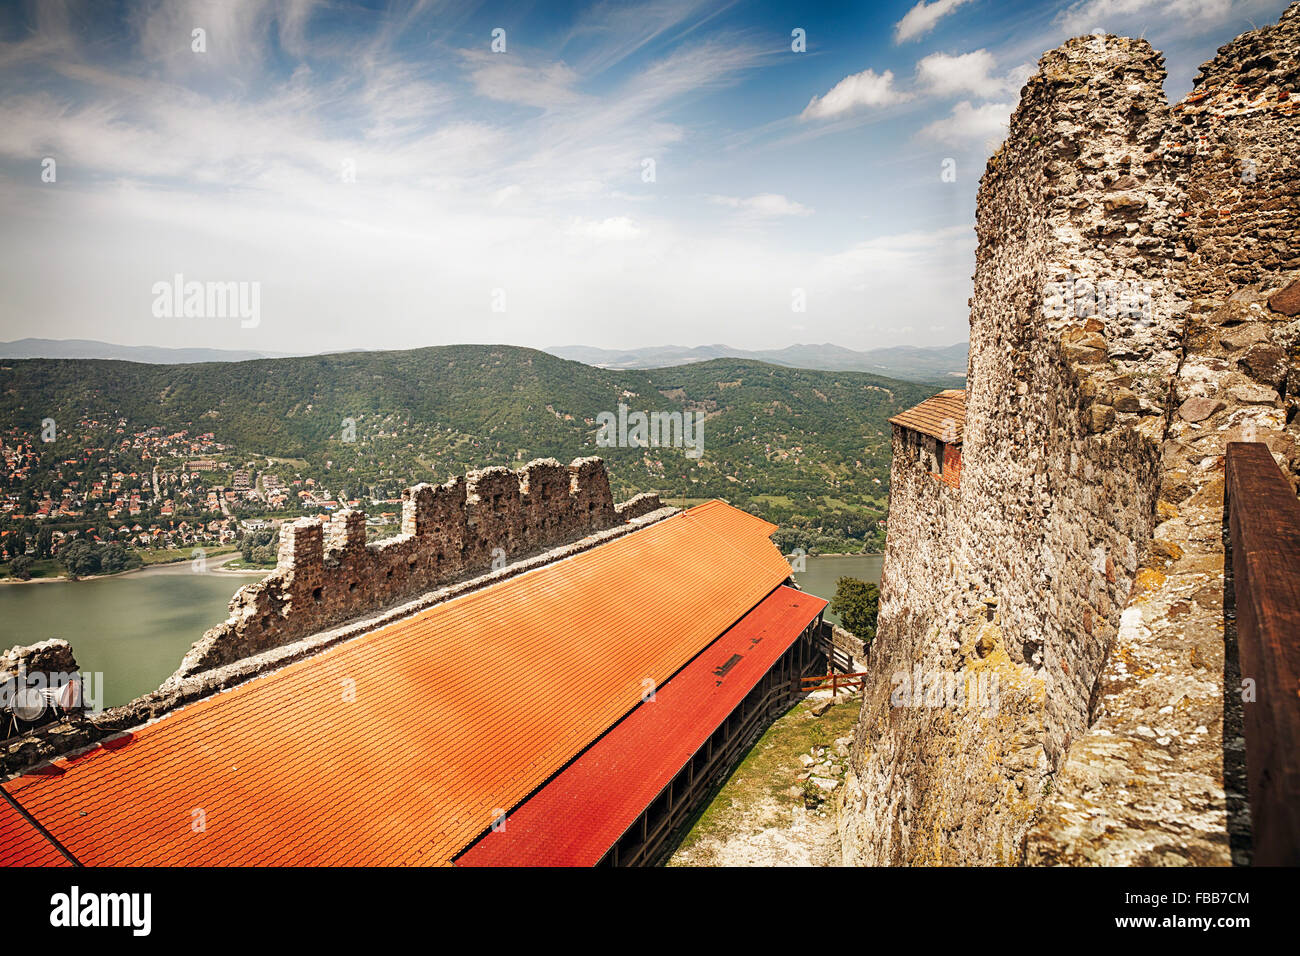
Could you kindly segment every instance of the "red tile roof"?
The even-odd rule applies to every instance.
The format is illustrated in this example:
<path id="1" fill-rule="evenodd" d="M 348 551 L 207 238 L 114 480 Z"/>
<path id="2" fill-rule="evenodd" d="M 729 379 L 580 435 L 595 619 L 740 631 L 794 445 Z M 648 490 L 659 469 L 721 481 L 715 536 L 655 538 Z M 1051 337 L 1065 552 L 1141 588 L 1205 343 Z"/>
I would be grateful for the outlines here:
<path id="1" fill-rule="evenodd" d="M 965 406 L 965 390 L 952 389 L 943 391 L 913 407 L 888 420 L 893 424 L 937 438 L 947 443 L 962 444 L 964 436 Z"/>
<path id="2" fill-rule="evenodd" d="M 68 866 L 72 865 L 55 847 L 51 842 L 25 819 L 7 800 L 0 798 L 0 866 Z"/>
<path id="3" fill-rule="evenodd" d="M 776 527 L 716 500 L 556 563 L 426 610 L 169 714 L 152 723 L 3 786 L 80 861 L 89 865 L 326 864 L 443 864 L 489 826 L 499 809 L 515 806 L 639 702 L 645 678 L 662 684 L 788 577 L 791 569 L 768 537 Z M 16 845 L 0 820 L 0 848 Z"/>
<path id="4" fill-rule="evenodd" d="M 594 866 L 632 824 L 829 602 L 788 587 L 780 587 L 657 691 L 653 700 L 639 706 L 508 817 L 500 830 L 486 834 L 455 862 L 465 866 Z"/>

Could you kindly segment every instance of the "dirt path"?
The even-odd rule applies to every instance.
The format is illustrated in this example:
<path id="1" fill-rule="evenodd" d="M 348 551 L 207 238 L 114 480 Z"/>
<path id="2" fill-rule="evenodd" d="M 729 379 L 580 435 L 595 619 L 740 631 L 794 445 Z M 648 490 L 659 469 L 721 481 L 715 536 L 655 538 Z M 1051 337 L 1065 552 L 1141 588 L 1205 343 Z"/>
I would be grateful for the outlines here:
<path id="1" fill-rule="evenodd" d="M 835 802 L 843 778 L 844 756 L 837 752 L 836 741 L 851 736 L 861 704 L 842 697 L 823 717 L 813 717 L 811 709 L 816 697 L 801 702 L 776 721 L 754 745 L 695 822 L 669 860 L 669 866 L 837 866 L 841 864 Z M 806 805 L 805 790 L 821 797 L 820 805 L 810 809 Z"/>

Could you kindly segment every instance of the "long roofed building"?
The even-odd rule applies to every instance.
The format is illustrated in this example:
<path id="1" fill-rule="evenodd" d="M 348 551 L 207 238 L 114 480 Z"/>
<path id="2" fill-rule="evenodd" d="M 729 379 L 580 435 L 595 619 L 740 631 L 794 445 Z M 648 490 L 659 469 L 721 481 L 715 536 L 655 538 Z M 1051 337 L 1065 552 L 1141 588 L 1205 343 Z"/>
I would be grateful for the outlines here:
<path id="1" fill-rule="evenodd" d="M 652 862 L 711 780 L 725 771 L 774 706 L 788 700 L 795 679 L 817 661 L 824 601 L 787 586 L 791 568 L 768 537 L 776 527 L 716 500 L 683 512 L 655 511 L 615 537 L 361 632 L 103 739 L 81 752 L 56 757 L 0 784 L 0 865 L 262 865 L 631 864 Z"/>

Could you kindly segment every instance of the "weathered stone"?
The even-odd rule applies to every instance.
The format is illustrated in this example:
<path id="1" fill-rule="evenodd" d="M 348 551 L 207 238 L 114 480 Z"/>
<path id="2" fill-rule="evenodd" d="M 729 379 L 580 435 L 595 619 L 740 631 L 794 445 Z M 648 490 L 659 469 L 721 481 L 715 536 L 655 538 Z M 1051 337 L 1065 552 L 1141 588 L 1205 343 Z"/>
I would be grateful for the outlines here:
<path id="1" fill-rule="evenodd" d="M 1142 401 L 1131 389 L 1121 387 L 1116 390 L 1111 404 L 1118 412 L 1129 413 L 1136 413 L 1142 411 Z"/>
<path id="2" fill-rule="evenodd" d="M 1196 423 L 1204 420 L 1227 407 L 1221 400 L 1207 398 L 1195 397 L 1187 400 L 1178 408 L 1178 416 L 1189 423 Z"/>
<path id="3" fill-rule="evenodd" d="M 815 702 L 810 708 L 811 714 L 815 717 L 819 717 L 823 715 L 834 705 L 835 701 L 832 697 Z"/>
<path id="4" fill-rule="evenodd" d="M 616 510 L 602 460 L 582 457 L 565 466 L 552 459 L 532 461 L 518 472 L 495 466 L 437 486 L 421 483 L 403 492 L 401 535 L 372 545 L 365 542 L 365 514 L 349 509 L 336 514 L 326 525 L 318 518 L 301 518 L 281 526 L 277 569 L 261 581 L 238 590 L 230 602 L 231 618 L 206 632 L 183 659 L 176 676 L 183 677 L 254 655 L 477 572 L 500 568 L 521 556 L 542 551 L 653 512 L 660 504 L 656 495 L 640 496 Z"/>
<path id="5" fill-rule="evenodd" d="M 1295 86 L 1300 4 L 1277 23 L 1223 46 L 1175 114 L 1166 103 L 1161 57 L 1144 41 L 1108 36 L 1077 38 L 1046 54 L 1024 88 L 1007 134 L 980 181 L 963 469 L 958 494 L 951 494 L 916 466 L 919 451 L 896 429 L 879 623 L 840 816 L 844 858 L 850 864 L 1020 863 L 1221 864 L 1229 861 L 1223 741 L 1223 617 L 1187 597 L 1201 587 L 1222 593 L 1221 477 L 1224 442 L 1234 431 L 1286 425 L 1272 409 L 1224 409 L 1241 370 L 1259 384 L 1278 389 L 1294 330 L 1258 300 L 1300 270 L 1300 195 L 1294 188 L 1294 143 L 1300 140 L 1300 111 L 1238 96 L 1236 84 Z M 1003 679 L 996 721 L 973 710 L 927 708 L 890 681 L 895 675 L 954 675 L 975 668 Z M 1104 286 L 1127 281 L 1150 289 L 1137 320 Z M 996 647 L 981 642 L 987 592 L 998 593 Z M 1251 157 L 1255 179 L 1243 180 L 1244 156 Z"/>
<path id="6" fill-rule="evenodd" d="M 1115 409 L 1109 406 L 1093 404 L 1086 412 L 1087 429 L 1091 432 L 1096 433 L 1105 431 L 1116 419 Z"/>
<path id="7" fill-rule="evenodd" d="M 68 641 L 56 638 L 25 646 L 16 645 L 0 654 L 0 683 L 13 678 L 21 671 L 27 674 L 71 674 L 77 672 L 78 666 L 71 646 Z"/>
<path id="8" fill-rule="evenodd" d="M 1238 367 L 1256 381 L 1275 389 L 1282 389 L 1288 370 L 1288 363 L 1285 351 L 1279 347 L 1271 345 L 1256 345 L 1248 350 L 1238 362 Z"/>
<path id="9" fill-rule="evenodd" d="M 1266 327 L 1256 323 L 1251 323 L 1233 327 L 1229 330 L 1220 334 L 1219 343 L 1223 348 L 1231 350 L 1239 350 L 1268 340 L 1269 335 Z"/>
<path id="10" fill-rule="evenodd" d="M 1268 305 L 1274 311 L 1290 317 L 1300 315 L 1300 280 L 1294 280 L 1269 298 Z"/>
<path id="11" fill-rule="evenodd" d="M 1241 385 L 1229 389 L 1229 394 L 1240 403 L 1247 404 L 1273 404 L 1279 401 L 1278 393 L 1274 389 L 1258 385 Z"/>

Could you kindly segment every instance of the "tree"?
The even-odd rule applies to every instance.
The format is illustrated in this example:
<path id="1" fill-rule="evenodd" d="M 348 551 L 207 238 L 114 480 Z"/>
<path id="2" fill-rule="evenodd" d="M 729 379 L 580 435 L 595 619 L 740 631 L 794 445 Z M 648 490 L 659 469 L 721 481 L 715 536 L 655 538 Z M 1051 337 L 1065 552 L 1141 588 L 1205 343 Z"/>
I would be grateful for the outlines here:
<path id="1" fill-rule="evenodd" d="M 835 595 L 830 605 L 831 612 L 839 616 L 845 628 L 867 644 L 874 639 L 879 608 L 879 590 L 876 584 L 845 576 L 837 579 Z"/>
<path id="2" fill-rule="evenodd" d="M 20 554 L 13 559 L 10 564 L 11 572 L 12 576 L 18 580 L 30 580 L 32 576 L 31 571 L 32 559 L 24 554 Z"/>
<path id="3" fill-rule="evenodd" d="M 101 568 L 101 558 L 97 550 L 87 542 L 78 540 L 60 549 L 59 558 L 61 562 L 73 577 L 80 577 L 97 573 Z"/>
<path id="4" fill-rule="evenodd" d="M 106 573 L 117 573 L 138 566 L 142 563 L 139 556 L 132 554 L 120 543 L 115 542 L 108 545 L 102 550 L 100 559 L 101 563 L 101 569 Z"/>

